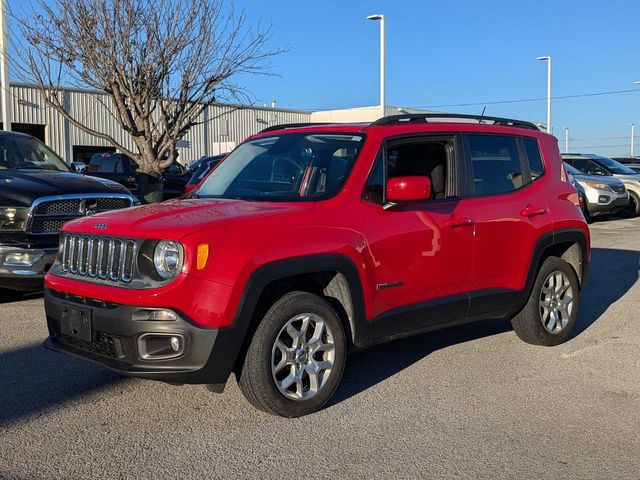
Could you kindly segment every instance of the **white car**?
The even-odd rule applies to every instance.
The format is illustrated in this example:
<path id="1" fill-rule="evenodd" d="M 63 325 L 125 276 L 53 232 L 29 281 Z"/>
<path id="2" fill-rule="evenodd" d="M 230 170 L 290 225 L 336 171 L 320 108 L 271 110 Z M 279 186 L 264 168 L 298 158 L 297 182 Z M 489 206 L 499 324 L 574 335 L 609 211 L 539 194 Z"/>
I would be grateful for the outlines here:
<path id="1" fill-rule="evenodd" d="M 577 183 L 576 187 L 583 196 L 583 212 L 588 222 L 593 217 L 615 213 L 628 208 L 630 201 L 629 194 L 622 181 L 612 177 L 604 176 L 586 175 L 569 164 L 565 162 L 565 169 L 575 183 Z"/>
<path id="2" fill-rule="evenodd" d="M 636 216 L 640 215 L 640 175 L 629 167 L 609 158 L 591 154 L 562 154 L 563 160 L 578 170 L 584 175 L 590 176 L 605 183 L 604 180 L 614 178 L 621 181 L 624 185 L 629 193 L 629 203 L 628 212 L 629 216 Z"/>

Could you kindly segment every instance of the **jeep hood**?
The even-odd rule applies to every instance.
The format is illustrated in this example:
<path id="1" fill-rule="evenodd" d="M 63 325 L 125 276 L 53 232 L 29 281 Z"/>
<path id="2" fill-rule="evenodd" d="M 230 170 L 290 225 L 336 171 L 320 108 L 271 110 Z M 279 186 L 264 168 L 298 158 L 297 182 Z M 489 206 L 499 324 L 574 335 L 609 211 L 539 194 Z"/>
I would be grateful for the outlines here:
<path id="1" fill-rule="evenodd" d="M 128 193 L 127 189 L 121 185 L 111 181 L 69 172 L 43 171 L 0 170 L 0 206 L 29 207 L 37 197 L 45 196 L 67 194 L 106 193 Z"/>
<path id="2" fill-rule="evenodd" d="M 178 240 L 196 231 L 214 227 L 223 227 L 231 223 L 251 221 L 269 216 L 295 213 L 313 209 L 314 202 L 263 202 L 228 199 L 177 199 L 155 204 L 136 207 L 124 210 L 108 212 L 76 220 L 66 224 L 64 229 L 91 233 L 139 238 L 173 239 Z"/>

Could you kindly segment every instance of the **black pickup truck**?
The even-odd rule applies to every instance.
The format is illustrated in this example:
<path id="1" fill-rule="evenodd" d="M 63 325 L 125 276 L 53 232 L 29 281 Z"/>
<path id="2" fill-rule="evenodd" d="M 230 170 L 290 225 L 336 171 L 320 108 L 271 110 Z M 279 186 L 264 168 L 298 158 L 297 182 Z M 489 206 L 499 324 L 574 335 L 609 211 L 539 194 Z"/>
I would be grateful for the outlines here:
<path id="1" fill-rule="evenodd" d="M 91 157 L 88 165 L 86 171 L 88 175 L 104 178 L 117 182 L 128 188 L 134 195 L 138 195 L 138 186 L 137 173 L 138 165 L 130 158 L 124 154 L 120 153 L 107 152 L 95 154 Z M 167 168 L 163 174 L 163 200 L 180 196 L 184 193 L 186 183 L 188 179 L 185 175 L 186 172 L 183 166 L 176 162 Z"/>
<path id="2" fill-rule="evenodd" d="M 68 165 L 42 142 L 28 135 L 10 132 L 0 132 L 0 288 L 19 290 L 41 288 L 44 275 L 53 262 L 58 249 L 58 231 L 66 221 L 83 216 L 132 206 L 137 202 L 124 186 L 112 181 L 73 173 Z"/>

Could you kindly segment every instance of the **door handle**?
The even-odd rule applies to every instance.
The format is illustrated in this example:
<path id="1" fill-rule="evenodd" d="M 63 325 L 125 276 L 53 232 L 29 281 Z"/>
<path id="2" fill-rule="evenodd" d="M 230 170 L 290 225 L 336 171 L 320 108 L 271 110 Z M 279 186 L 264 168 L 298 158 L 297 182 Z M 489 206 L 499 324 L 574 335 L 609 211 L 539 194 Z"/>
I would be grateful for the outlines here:
<path id="1" fill-rule="evenodd" d="M 520 212 L 521 216 L 529 218 L 535 216 L 542 215 L 548 212 L 546 208 L 540 208 L 534 207 L 530 205 L 528 205 Z"/>
<path id="2" fill-rule="evenodd" d="M 443 222 L 444 226 L 448 228 L 453 228 L 466 226 L 470 226 L 474 224 L 474 222 L 471 218 L 465 217 L 450 217 Z"/>

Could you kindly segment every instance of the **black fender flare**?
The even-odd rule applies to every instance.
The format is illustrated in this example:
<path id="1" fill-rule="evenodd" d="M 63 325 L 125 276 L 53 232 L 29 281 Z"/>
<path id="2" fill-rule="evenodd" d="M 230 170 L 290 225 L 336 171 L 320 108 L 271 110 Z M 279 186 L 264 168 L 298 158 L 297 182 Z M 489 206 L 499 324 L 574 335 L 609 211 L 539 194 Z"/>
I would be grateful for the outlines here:
<path id="1" fill-rule="evenodd" d="M 538 272 L 546 255 L 547 251 L 557 245 L 565 243 L 575 243 L 579 245 L 581 253 L 580 264 L 580 271 L 576 272 L 582 290 L 587 282 L 589 271 L 589 246 L 587 238 L 583 230 L 578 229 L 563 229 L 550 232 L 542 236 L 535 245 L 527 276 L 524 290 L 520 293 L 520 297 L 517 310 L 510 312 L 510 317 L 519 312 L 527 302 L 531 293 Z"/>
<path id="2" fill-rule="evenodd" d="M 205 368 L 216 372 L 216 379 L 210 383 L 224 383 L 236 365 L 245 344 L 246 337 L 250 332 L 254 315 L 258 307 L 258 302 L 266 287 L 272 282 L 292 276 L 318 272 L 335 271 L 343 275 L 348 283 L 352 305 L 352 314 L 348 317 L 353 345 L 357 347 L 367 343 L 370 333 L 370 325 L 366 318 L 362 283 L 357 269 L 351 258 L 341 254 L 319 254 L 280 260 L 260 266 L 250 276 L 245 286 L 231 326 L 220 329 L 216 343 Z"/>

